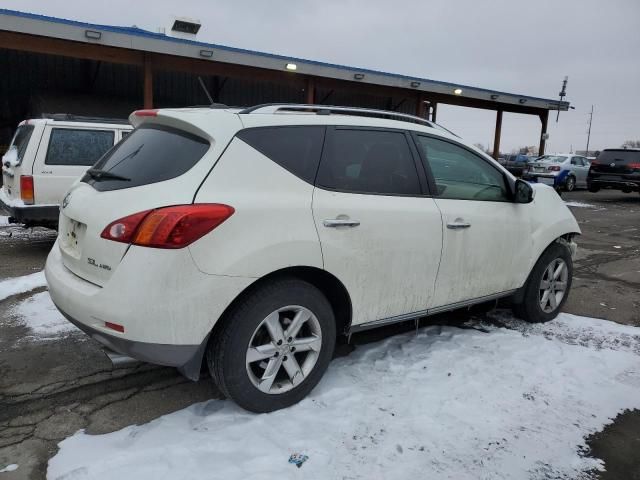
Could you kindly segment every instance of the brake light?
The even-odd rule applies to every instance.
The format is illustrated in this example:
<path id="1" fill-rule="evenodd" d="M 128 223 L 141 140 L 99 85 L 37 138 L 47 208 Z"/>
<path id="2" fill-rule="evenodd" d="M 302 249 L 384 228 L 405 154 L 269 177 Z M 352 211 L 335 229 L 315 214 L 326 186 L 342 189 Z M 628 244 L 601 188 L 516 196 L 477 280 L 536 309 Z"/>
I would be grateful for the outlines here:
<path id="1" fill-rule="evenodd" d="M 637 163 L 632 163 L 628 164 L 628 167 L 633 170 L 637 170 L 636 169 L 640 170 L 640 163 L 639 163 L 635 162 Z"/>
<path id="2" fill-rule="evenodd" d="M 213 230 L 229 218 L 235 211 L 233 207 L 221 204 L 191 204 L 166 207 L 137 213 L 112 222 L 103 230 L 101 237 L 110 240 L 142 246 L 157 248 L 177 249 L 185 247 Z"/>
<path id="3" fill-rule="evenodd" d="M 560 166 L 553 166 L 553 165 L 548 167 L 548 171 L 559 171 L 561 170 Z"/>
<path id="4" fill-rule="evenodd" d="M 20 178 L 20 184 L 21 198 L 24 204 L 30 205 L 34 204 L 34 197 L 35 199 L 34 190 L 34 184 L 33 177 L 29 175 L 22 175 Z"/>
<path id="5" fill-rule="evenodd" d="M 105 322 L 105 327 L 121 333 L 124 333 L 125 330 L 123 325 L 117 324 L 110 322 Z"/>
<path id="6" fill-rule="evenodd" d="M 159 112 L 155 109 L 145 109 L 141 110 L 138 110 L 134 111 L 134 115 L 140 117 L 156 117 L 158 113 Z"/>

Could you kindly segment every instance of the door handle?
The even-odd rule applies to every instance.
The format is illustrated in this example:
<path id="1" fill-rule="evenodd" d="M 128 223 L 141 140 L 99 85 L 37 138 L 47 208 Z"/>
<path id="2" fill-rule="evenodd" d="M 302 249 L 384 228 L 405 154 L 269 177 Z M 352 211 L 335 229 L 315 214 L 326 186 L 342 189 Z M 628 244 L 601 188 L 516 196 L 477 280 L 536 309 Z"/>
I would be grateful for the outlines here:
<path id="1" fill-rule="evenodd" d="M 323 219 L 323 225 L 328 228 L 345 227 L 356 227 L 360 225 L 360 221 L 355 220 L 343 219 Z"/>
<path id="2" fill-rule="evenodd" d="M 463 229 L 468 228 L 472 225 L 470 223 L 461 221 L 453 221 L 455 222 L 451 222 L 447 223 L 447 228 L 450 229 Z"/>

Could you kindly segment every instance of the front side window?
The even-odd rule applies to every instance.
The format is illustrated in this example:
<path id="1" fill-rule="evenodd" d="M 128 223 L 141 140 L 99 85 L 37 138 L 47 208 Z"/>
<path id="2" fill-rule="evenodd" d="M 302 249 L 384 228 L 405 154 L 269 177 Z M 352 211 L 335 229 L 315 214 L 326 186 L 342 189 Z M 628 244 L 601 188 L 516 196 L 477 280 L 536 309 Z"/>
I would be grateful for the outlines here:
<path id="1" fill-rule="evenodd" d="M 329 135 L 325 146 L 325 150 L 318 174 L 317 185 L 329 189 L 359 193 L 395 195 L 421 195 L 421 190 L 417 170 L 406 136 L 403 132 L 337 128 Z"/>
<path id="2" fill-rule="evenodd" d="M 509 196 L 503 174 L 479 156 L 466 149 L 449 142 L 426 136 L 418 135 L 418 143 L 433 174 L 438 192 L 440 198 L 468 200 L 495 201 L 509 201 Z"/>
<path id="3" fill-rule="evenodd" d="M 86 130 L 62 128 L 52 128 L 45 163 L 45 164 L 50 165 L 83 166 L 91 166 L 108 150 L 113 146 L 114 140 L 114 132 L 103 130 Z"/>

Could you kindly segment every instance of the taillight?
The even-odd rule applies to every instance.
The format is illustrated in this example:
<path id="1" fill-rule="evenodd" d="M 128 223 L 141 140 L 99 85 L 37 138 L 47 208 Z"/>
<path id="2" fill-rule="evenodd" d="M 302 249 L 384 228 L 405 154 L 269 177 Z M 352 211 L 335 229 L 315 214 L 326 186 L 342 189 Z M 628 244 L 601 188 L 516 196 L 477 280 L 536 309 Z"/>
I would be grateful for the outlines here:
<path id="1" fill-rule="evenodd" d="M 548 171 L 559 171 L 561 170 L 560 166 L 554 166 L 552 165 L 547 168 Z"/>
<path id="2" fill-rule="evenodd" d="M 137 110 L 133 112 L 135 116 L 142 117 L 156 117 L 158 112 L 157 110 L 153 109 L 145 109 L 143 110 Z"/>
<path id="3" fill-rule="evenodd" d="M 210 232 L 230 217 L 235 211 L 231 206 L 220 204 L 192 204 L 167 207 L 142 212 L 122 218 L 111 223 L 103 230 L 101 237 L 110 240 L 142 246 L 157 248 L 177 249 L 185 247 Z"/>
<path id="4" fill-rule="evenodd" d="M 634 163 L 629 163 L 628 166 L 630 169 L 635 170 L 637 169 L 640 170 L 640 163 L 636 163 L 638 162 Z"/>
<path id="5" fill-rule="evenodd" d="M 20 178 L 20 184 L 21 198 L 24 204 L 30 205 L 34 204 L 34 197 L 35 199 L 34 190 L 34 184 L 33 177 L 29 175 L 22 175 Z"/>

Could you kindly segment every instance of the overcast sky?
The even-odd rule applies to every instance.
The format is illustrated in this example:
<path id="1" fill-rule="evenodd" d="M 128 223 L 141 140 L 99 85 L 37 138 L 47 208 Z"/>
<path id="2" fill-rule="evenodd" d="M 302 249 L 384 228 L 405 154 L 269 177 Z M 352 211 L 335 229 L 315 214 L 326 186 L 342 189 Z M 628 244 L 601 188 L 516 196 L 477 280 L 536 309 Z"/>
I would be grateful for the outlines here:
<path id="1" fill-rule="evenodd" d="M 568 99 L 576 110 L 561 113 L 559 124 L 552 113 L 548 151 L 558 152 L 586 148 L 588 116 L 592 103 L 595 109 L 590 146 L 596 149 L 619 146 L 627 139 L 640 139 L 640 0 L 406 0 L 402 1 L 378 0 L 179 0 L 127 1 L 33 0 L 0 0 L 0 7 L 97 23 L 136 26 L 156 31 L 159 26 L 169 26 L 174 15 L 200 19 L 203 25 L 197 39 L 231 46 L 410 75 L 547 98 L 557 98 L 563 77 L 569 75 Z M 438 121 L 473 143 L 492 144 L 495 112 L 457 107 L 439 106 Z M 501 150 L 507 151 L 520 146 L 538 144 L 541 122 L 535 116 L 504 114 Z"/>

